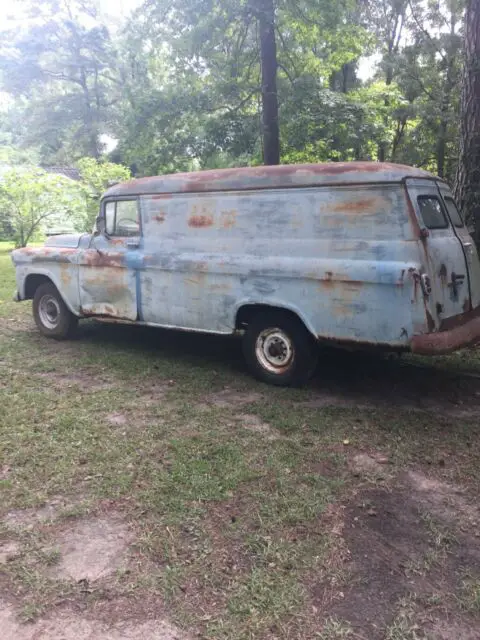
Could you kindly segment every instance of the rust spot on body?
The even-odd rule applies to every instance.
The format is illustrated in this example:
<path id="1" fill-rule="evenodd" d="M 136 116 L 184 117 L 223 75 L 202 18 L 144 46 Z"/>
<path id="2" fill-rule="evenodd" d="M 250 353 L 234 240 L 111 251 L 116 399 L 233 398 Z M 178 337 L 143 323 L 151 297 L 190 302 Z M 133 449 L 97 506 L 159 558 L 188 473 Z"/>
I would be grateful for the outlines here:
<path id="1" fill-rule="evenodd" d="M 124 246 L 126 243 L 126 239 L 124 238 L 119 238 L 111 237 L 109 240 L 110 245 L 117 246 Z"/>
<path id="2" fill-rule="evenodd" d="M 188 226 L 196 228 L 201 228 L 208 227 L 213 225 L 213 215 L 194 215 L 189 218 L 188 222 Z"/>
<path id="3" fill-rule="evenodd" d="M 226 229 L 234 227 L 236 225 L 236 221 L 237 211 L 235 210 L 230 210 L 226 211 L 222 211 L 221 216 L 221 226 Z"/>
<path id="4" fill-rule="evenodd" d="M 85 264 L 92 267 L 105 267 L 124 268 L 124 264 L 123 264 L 125 256 L 121 253 L 105 252 L 100 253 L 95 250 L 88 250 L 84 252 Z"/>
<path id="5" fill-rule="evenodd" d="M 152 220 L 158 223 L 163 223 L 165 220 L 166 216 L 165 212 L 160 212 L 152 217 Z"/>
<path id="6" fill-rule="evenodd" d="M 81 309 L 82 315 L 86 317 L 95 316 L 104 316 L 122 319 L 121 310 L 116 308 L 109 304 L 103 304 L 99 305 L 90 305 L 89 307 Z M 127 318 L 123 318 L 126 320 L 131 322 L 131 320 Z"/>
<path id="7" fill-rule="evenodd" d="M 61 281 L 63 286 L 67 287 L 71 284 L 72 276 L 70 272 L 70 268 L 69 263 L 61 263 L 60 268 L 60 275 Z"/>
<path id="8" fill-rule="evenodd" d="M 480 336 L 480 307 L 469 312 L 448 318 L 441 322 L 439 331 L 433 333 L 414 336 L 411 343 L 411 350 L 416 353 L 431 355 L 449 353 L 457 349 L 478 343 Z"/>
<path id="9" fill-rule="evenodd" d="M 78 250 L 75 248 L 47 247 L 25 247 L 25 248 L 14 250 L 14 262 L 28 262 L 35 263 L 45 261 L 49 262 L 68 263 L 72 262 L 71 258 L 77 254 Z M 27 258 L 24 260 L 21 258 Z"/>
<path id="10" fill-rule="evenodd" d="M 364 213 L 372 214 L 379 210 L 382 198 L 365 198 L 363 199 L 346 201 L 335 204 L 330 210 L 335 213 L 354 214 L 366 214 Z"/>

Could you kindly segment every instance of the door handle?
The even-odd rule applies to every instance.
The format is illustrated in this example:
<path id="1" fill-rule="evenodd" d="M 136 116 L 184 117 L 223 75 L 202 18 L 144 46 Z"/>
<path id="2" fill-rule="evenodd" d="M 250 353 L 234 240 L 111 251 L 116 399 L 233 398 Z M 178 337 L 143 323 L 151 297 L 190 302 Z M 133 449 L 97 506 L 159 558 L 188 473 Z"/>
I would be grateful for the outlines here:
<path id="1" fill-rule="evenodd" d="M 133 240 L 127 240 L 126 245 L 127 249 L 138 249 L 140 245 L 140 241 L 136 239 L 131 239 Z"/>

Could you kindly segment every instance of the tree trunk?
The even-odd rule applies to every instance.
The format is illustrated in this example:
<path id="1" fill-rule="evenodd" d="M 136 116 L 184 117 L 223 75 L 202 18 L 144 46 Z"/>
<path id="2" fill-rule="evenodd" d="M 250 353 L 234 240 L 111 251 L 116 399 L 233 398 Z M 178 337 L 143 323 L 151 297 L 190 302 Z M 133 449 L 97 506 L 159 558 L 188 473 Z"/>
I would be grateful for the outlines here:
<path id="1" fill-rule="evenodd" d="M 445 176 L 445 162 L 448 138 L 449 118 L 452 108 L 451 100 L 452 92 L 455 87 L 456 82 L 455 75 L 455 47 L 454 42 L 456 26 L 456 15 L 452 10 L 450 18 L 450 41 L 446 55 L 446 74 L 440 110 L 440 119 L 438 133 L 438 138 L 436 148 L 437 170 L 437 175 L 443 179 Z"/>
<path id="2" fill-rule="evenodd" d="M 388 142 L 383 141 L 379 143 L 378 150 L 378 158 L 379 162 L 385 162 L 387 157 Z M 391 63 L 389 62 L 387 67 L 385 83 L 388 88 L 391 85 L 393 80 L 393 69 Z M 387 98 L 385 98 L 384 103 L 385 107 L 390 107 L 390 100 Z M 388 115 L 385 115 L 384 122 L 386 127 L 388 123 Z M 391 52 L 388 54 L 391 55 Z"/>
<path id="3" fill-rule="evenodd" d="M 480 245 L 480 0 L 468 0 L 465 16 L 464 34 L 465 32 L 463 83 L 462 90 L 460 154 L 455 186 L 456 197 L 462 209 L 464 217 L 468 224 L 473 223 L 475 230 L 475 242 Z"/>
<path id="4" fill-rule="evenodd" d="M 263 156 L 265 165 L 278 165 L 280 161 L 279 126 L 278 121 L 278 101 L 276 81 L 277 75 L 277 63 L 275 29 L 275 15 L 274 0 L 257 0 L 258 21 L 259 27 L 262 85 L 262 116 L 263 138 Z"/>

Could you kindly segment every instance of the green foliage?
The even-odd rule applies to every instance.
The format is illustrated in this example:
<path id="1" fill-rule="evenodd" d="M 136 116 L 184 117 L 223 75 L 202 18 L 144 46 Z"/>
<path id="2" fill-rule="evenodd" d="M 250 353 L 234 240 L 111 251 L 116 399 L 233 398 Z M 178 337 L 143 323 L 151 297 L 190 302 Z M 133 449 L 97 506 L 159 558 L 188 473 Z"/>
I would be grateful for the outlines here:
<path id="1" fill-rule="evenodd" d="M 128 167 L 103 160 L 99 160 L 89 157 L 84 157 L 78 161 L 77 166 L 80 172 L 81 178 L 81 187 L 85 200 L 86 212 L 86 216 L 84 224 L 84 230 L 89 230 L 91 229 L 99 210 L 99 202 L 102 194 L 112 183 L 126 181 L 131 177 L 131 173 Z"/>
<path id="2" fill-rule="evenodd" d="M 5 45 L 0 51 L 0 73 L 2 88 L 17 99 L 18 108 L 22 109 L 24 99 L 28 101 L 29 107 L 24 113 L 26 127 L 22 134 L 23 142 L 30 146 L 38 146 L 43 160 L 48 164 L 65 163 L 85 155 L 97 156 L 102 152 L 99 135 L 108 117 L 107 112 L 115 100 L 119 80 L 115 77 L 115 58 L 107 28 L 98 18 L 95 3 L 91 0 L 76 0 L 60 3 L 55 0 L 42 0 L 41 4 L 26 4 L 27 19 L 18 28 L 2 34 Z"/>
<path id="3" fill-rule="evenodd" d="M 15 33 L 3 34 L 7 45 L 0 51 L 0 88 L 9 94 L 14 105 L 0 113 L 0 145 L 37 151 L 42 164 L 74 164 L 82 157 L 103 158 L 100 134 L 108 134 L 118 140 L 118 146 L 108 159 L 129 167 L 135 176 L 258 163 L 262 161 L 261 75 L 258 24 L 258 0 L 146 0 L 116 31 L 109 32 L 110 20 L 96 11 L 94 0 L 43 1 L 40 6 L 24 0 L 31 16 Z M 368 3 L 343 0 L 333 3 L 322 0 L 276 0 L 277 81 L 282 162 L 382 159 L 421 166 L 452 180 L 456 169 L 461 65 L 463 0 L 424 2 L 417 0 L 374 0 Z M 363 80 L 358 75 L 363 59 L 375 53 L 371 76 Z"/>
<path id="4" fill-rule="evenodd" d="M 36 168 L 20 167 L 7 171 L 2 177 L 0 185 L 0 227 L 3 231 L 4 236 L 13 239 L 17 247 L 24 246 L 44 231 L 48 225 L 59 224 L 64 228 L 76 229 L 80 230 L 84 227 L 86 214 L 81 191 L 75 182 L 65 177 L 48 173 Z"/>

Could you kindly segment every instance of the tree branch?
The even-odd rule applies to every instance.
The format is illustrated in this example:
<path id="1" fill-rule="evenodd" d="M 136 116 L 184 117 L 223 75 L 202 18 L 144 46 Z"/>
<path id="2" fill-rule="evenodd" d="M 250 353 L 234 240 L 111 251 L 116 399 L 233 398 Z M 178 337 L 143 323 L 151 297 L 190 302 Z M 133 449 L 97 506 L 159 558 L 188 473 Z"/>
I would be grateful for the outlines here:
<path id="1" fill-rule="evenodd" d="M 420 23 L 414 11 L 410 0 L 408 0 L 408 4 L 414 20 L 416 24 L 419 29 L 429 40 L 437 52 L 441 57 L 445 62 L 446 60 L 445 54 L 439 49 L 434 40 L 430 34 Z"/>

